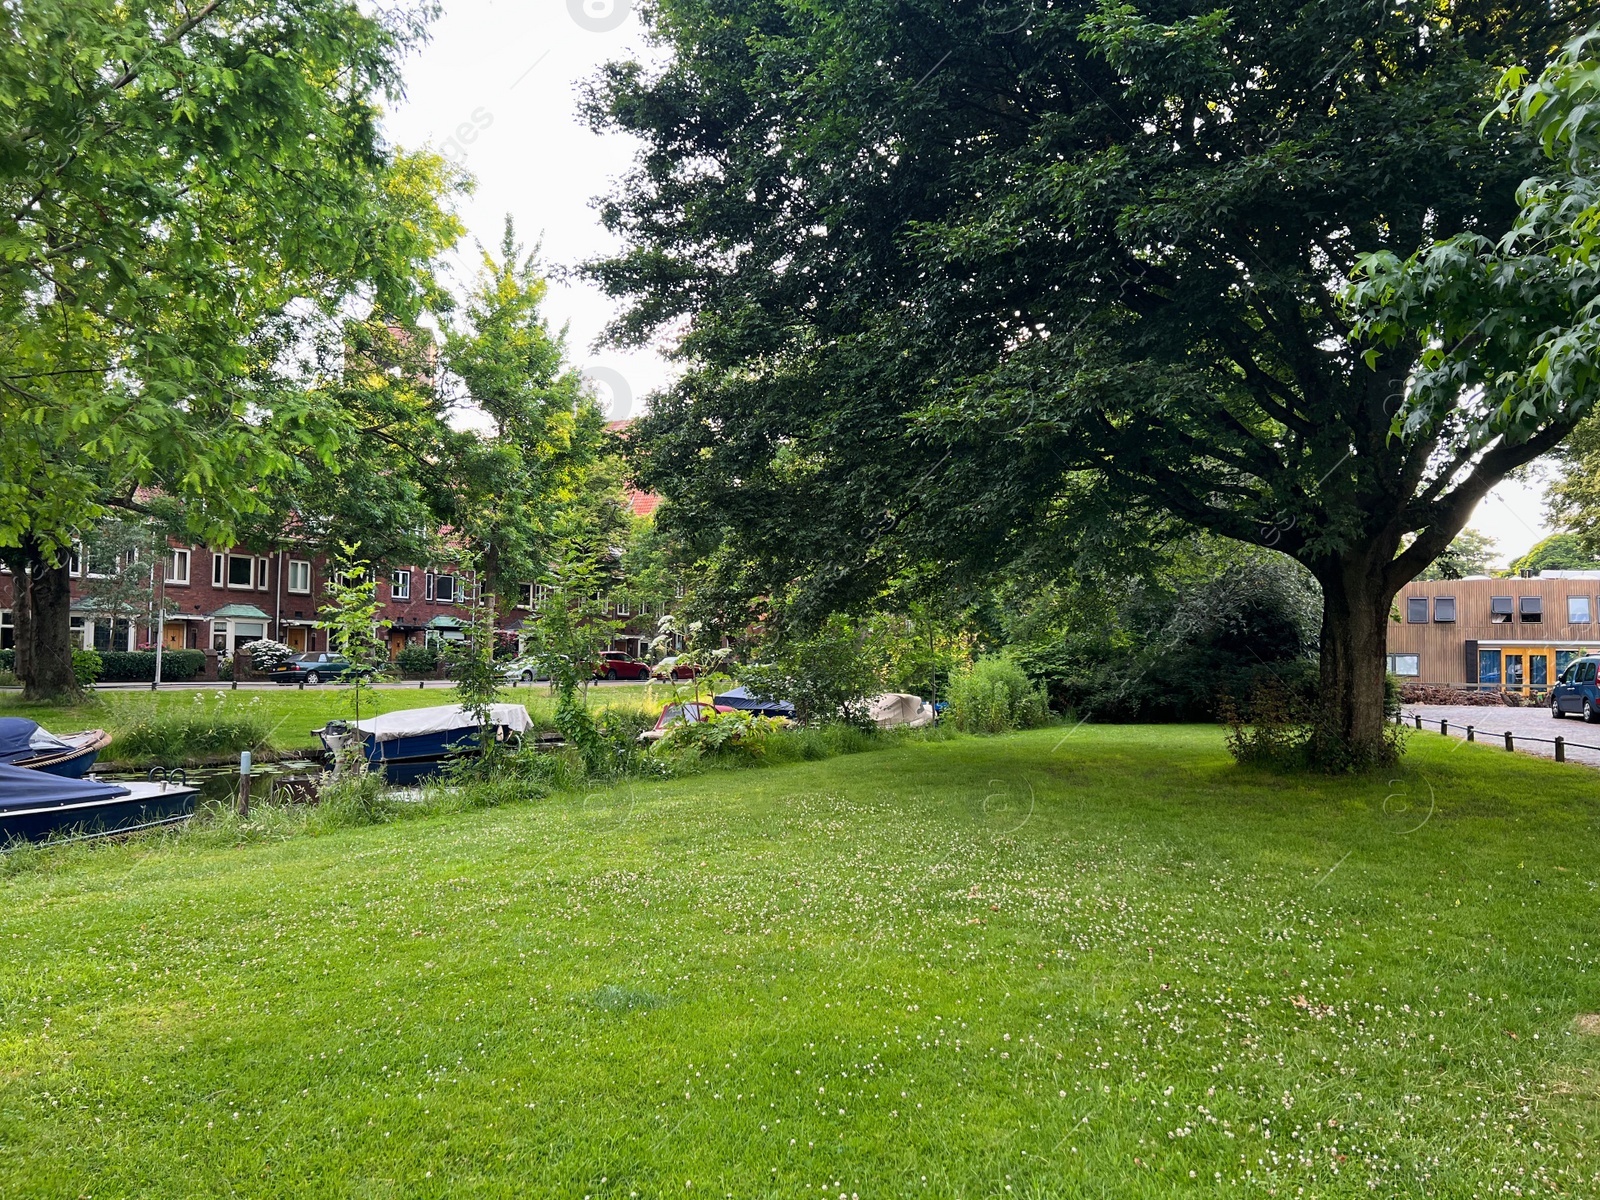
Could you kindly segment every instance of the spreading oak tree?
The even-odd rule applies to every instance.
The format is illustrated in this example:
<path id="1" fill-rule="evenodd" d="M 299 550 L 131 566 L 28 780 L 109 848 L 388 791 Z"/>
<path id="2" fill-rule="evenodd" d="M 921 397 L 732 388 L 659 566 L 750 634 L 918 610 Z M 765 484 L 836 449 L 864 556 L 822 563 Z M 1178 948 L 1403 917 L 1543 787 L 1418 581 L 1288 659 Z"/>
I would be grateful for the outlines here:
<path id="1" fill-rule="evenodd" d="M 1513 122 L 1482 123 L 1504 68 L 1546 62 L 1585 11 L 1578 3 L 1241 0 L 1222 9 L 1170 0 L 953 5 L 939 1 L 653 0 L 640 11 L 665 65 L 611 64 L 590 96 L 592 122 L 642 139 L 636 167 L 601 209 L 625 249 L 588 269 L 628 306 L 613 332 L 622 341 L 667 337 L 686 370 L 638 429 L 638 477 L 671 499 L 668 517 L 747 588 L 827 608 L 866 597 L 908 567 L 996 566 L 1096 520 L 1124 527 L 1186 525 L 1291 554 L 1321 583 L 1321 713 L 1314 751 L 1330 767 L 1384 758 L 1382 662 L 1389 605 L 1398 588 L 1448 545 L 1492 483 L 1560 440 L 1562 419 L 1484 441 L 1462 395 L 1433 394 L 1426 421 L 1406 416 L 1430 336 L 1421 328 L 1363 324 L 1344 304 L 1348 277 L 1367 254 L 1389 252 L 1398 261 L 1450 234 L 1501 238 L 1517 218 L 1516 186 L 1536 169 L 1538 149 Z"/>

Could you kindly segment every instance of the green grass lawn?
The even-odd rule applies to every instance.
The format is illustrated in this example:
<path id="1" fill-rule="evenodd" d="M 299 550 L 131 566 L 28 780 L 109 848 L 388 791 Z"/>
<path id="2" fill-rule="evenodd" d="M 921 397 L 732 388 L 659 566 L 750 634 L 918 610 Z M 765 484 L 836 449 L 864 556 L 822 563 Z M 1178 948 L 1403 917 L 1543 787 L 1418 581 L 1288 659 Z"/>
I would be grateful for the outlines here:
<path id="1" fill-rule="evenodd" d="M 0 1195 L 152 1197 L 1187 1196 L 1202 1192 L 1287 1196 L 1600 1195 L 1599 1039 L 1575 1032 L 1575 1017 L 1600 1010 L 1596 773 L 1419 735 L 1404 766 L 1377 780 L 1278 779 L 1233 767 L 1214 728 L 1085 728 L 923 743 L 784 768 L 725 772 L 325 834 L 252 841 L 225 827 L 123 845 L 25 852 L 0 882 Z"/>
<path id="2" fill-rule="evenodd" d="M 274 731 L 270 744 L 279 751 L 310 748 L 320 744 L 310 731 L 332 718 L 350 718 L 354 713 L 337 686 L 229 689 L 224 683 L 215 689 L 189 689 L 154 692 L 139 690 L 94 692 L 77 704 L 63 706 L 24 704 L 17 692 L 0 693 L 0 716 L 25 716 L 58 733 L 101 727 L 115 734 L 145 714 L 221 703 L 226 709 L 243 708 L 261 711 Z M 453 691 L 447 687 L 413 688 L 379 688 L 373 692 L 377 712 L 455 703 Z M 670 689 L 662 685 L 608 684 L 589 688 L 590 706 L 610 704 L 650 704 L 658 706 L 670 700 Z M 503 700 L 527 705 L 536 716 L 552 712 L 547 683 L 505 688 Z"/>

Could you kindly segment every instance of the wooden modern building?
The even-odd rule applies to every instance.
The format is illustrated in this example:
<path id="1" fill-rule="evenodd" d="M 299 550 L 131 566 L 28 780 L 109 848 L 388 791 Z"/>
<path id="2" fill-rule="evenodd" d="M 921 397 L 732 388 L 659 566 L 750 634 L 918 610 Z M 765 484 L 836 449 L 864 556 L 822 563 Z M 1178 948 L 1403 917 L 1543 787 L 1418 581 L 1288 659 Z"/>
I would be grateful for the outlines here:
<path id="1" fill-rule="evenodd" d="M 1481 689 L 1539 691 L 1552 684 L 1571 659 L 1600 649 L 1600 571 L 1549 571 L 1528 577 L 1500 578 L 1481 577 L 1410 583 L 1397 596 L 1387 643 L 1389 670 L 1400 677 L 1424 683 Z"/>

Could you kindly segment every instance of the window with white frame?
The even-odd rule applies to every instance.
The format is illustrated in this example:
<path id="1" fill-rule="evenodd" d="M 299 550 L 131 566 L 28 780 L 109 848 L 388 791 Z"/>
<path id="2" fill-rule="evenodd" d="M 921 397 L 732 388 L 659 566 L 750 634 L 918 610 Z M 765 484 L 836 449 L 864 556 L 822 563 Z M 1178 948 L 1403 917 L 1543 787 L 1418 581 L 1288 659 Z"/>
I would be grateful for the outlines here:
<path id="1" fill-rule="evenodd" d="M 84 558 L 84 547 L 81 540 L 74 540 L 71 545 L 69 560 L 69 574 L 75 578 L 83 574 Z"/>
<path id="2" fill-rule="evenodd" d="M 214 620 L 212 624 L 213 640 L 213 649 L 220 652 L 226 652 L 228 648 L 228 622 L 224 620 Z"/>
<path id="3" fill-rule="evenodd" d="M 628 598 L 625 594 L 620 596 L 616 599 L 615 610 L 618 616 L 626 617 L 630 615 Z"/>
<path id="4" fill-rule="evenodd" d="M 0 610 L 0 650 L 9 650 L 15 648 L 15 635 L 14 620 L 12 610 Z"/>
<path id="5" fill-rule="evenodd" d="M 226 586 L 231 590 L 249 590 L 255 585 L 256 561 L 252 556 L 229 554 L 226 558 L 227 569 Z"/>
<path id="6" fill-rule="evenodd" d="M 309 594 L 311 590 L 311 575 L 312 565 L 309 560 L 295 559 L 289 559 L 287 563 L 287 578 L 286 585 L 288 592 L 295 594 Z"/>
<path id="7" fill-rule="evenodd" d="M 165 581 L 169 584 L 188 586 L 191 581 L 191 551 L 187 549 L 173 549 L 169 553 L 164 570 Z"/>
<path id="8" fill-rule="evenodd" d="M 255 561 L 256 587 L 257 591 L 265 591 L 269 589 L 270 559 L 266 557 L 257 557 Z"/>
<path id="9" fill-rule="evenodd" d="M 411 573 L 409 569 L 393 571 L 391 578 L 391 598 L 398 601 L 411 599 Z"/>
<path id="10" fill-rule="evenodd" d="M 519 590 L 519 607 L 530 610 L 535 607 L 535 585 L 528 583 L 518 584 Z"/>
<path id="11" fill-rule="evenodd" d="M 219 551 L 212 551 L 212 585 L 219 588 L 225 586 L 226 555 Z"/>
<path id="12" fill-rule="evenodd" d="M 457 599 L 457 581 L 456 577 L 444 574 L 433 576 L 433 594 L 432 599 L 440 603 L 454 603 Z"/>

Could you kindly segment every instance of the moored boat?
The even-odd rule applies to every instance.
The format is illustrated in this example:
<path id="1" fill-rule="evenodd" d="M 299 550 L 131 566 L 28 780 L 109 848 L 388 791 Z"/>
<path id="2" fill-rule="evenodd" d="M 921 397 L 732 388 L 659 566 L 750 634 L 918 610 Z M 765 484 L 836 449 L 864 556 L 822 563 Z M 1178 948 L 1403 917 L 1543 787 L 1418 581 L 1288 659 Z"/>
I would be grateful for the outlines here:
<path id="1" fill-rule="evenodd" d="M 358 722 L 330 721 L 322 728 L 312 731 L 333 756 L 357 741 L 370 768 L 382 769 L 389 783 L 407 784 L 437 772 L 447 759 L 479 752 L 480 727 L 470 712 L 460 704 L 401 710 Z M 531 729 L 533 723 L 524 705 L 496 704 L 491 709 L 489 728 L 494 739 L 502 743 Z"/>
<path id="2" fill-rule="evenodd" d="M 47 772 L 0 764 L 0 846 L 27 841 L 43 841 L 54 837 L 77 838 L 129 833 L 186 820 L 193 812 L 197 788 L 169 782 L 112 782 L 56 776 Z"/>
<path id="3" fill-rule="evenodd" d="M 0 763 L 43 772 L 66 778 L 81 778 L 87 774 L 101 752 L 112 740 L 105 730 L 93 729 L 65 735 L 54 735 L 33 721 L 23 718 L 0 718 Z"/>

